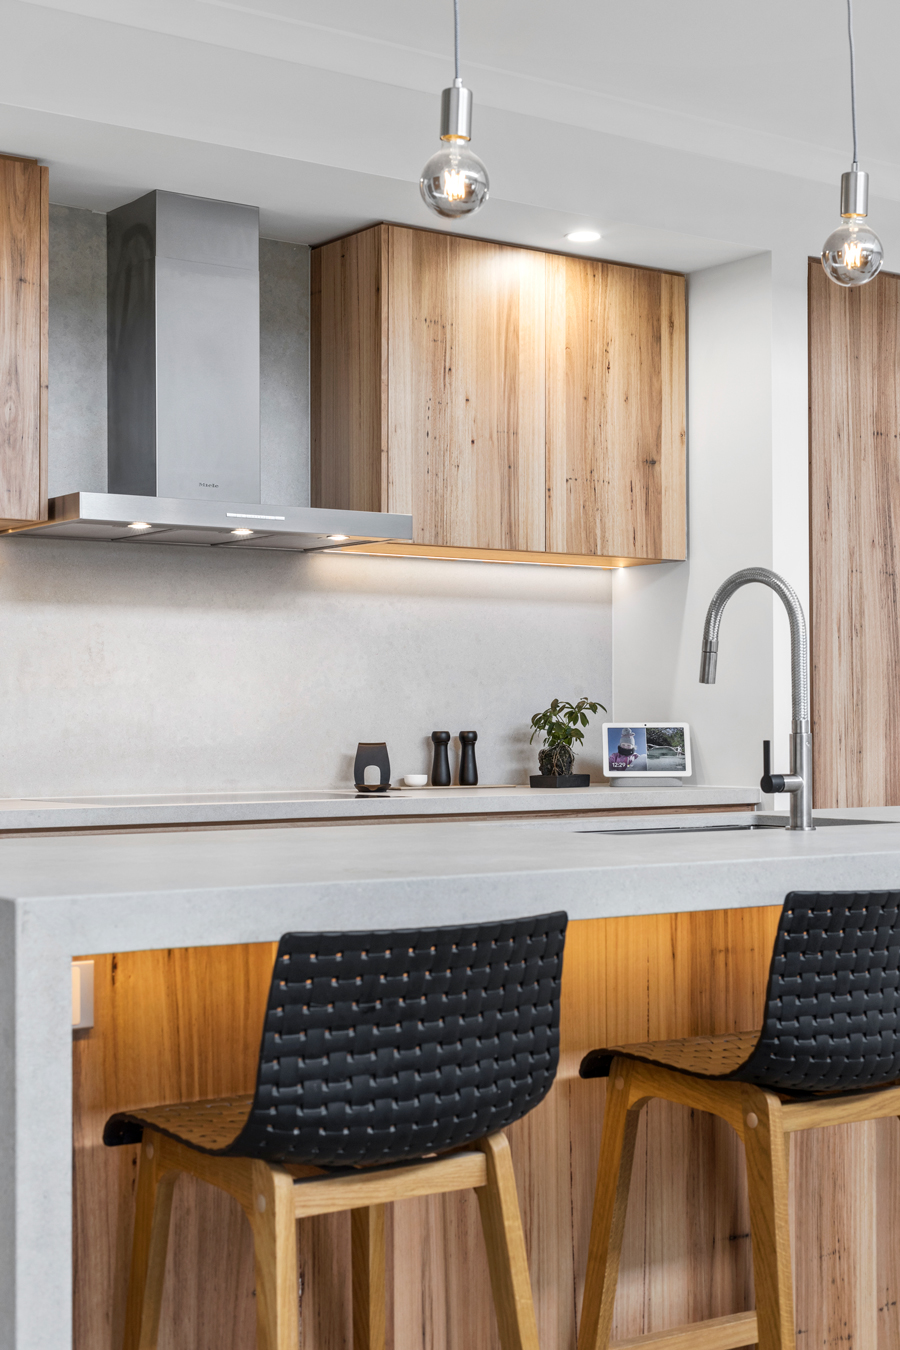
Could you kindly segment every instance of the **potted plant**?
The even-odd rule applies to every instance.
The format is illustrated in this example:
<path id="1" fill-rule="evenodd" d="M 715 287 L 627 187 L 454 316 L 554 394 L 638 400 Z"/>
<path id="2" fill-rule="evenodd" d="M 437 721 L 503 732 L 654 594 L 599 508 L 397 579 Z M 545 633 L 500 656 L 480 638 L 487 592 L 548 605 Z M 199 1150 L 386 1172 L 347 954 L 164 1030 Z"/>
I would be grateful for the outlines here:
<path id="1" fill-rule="evenodd" d="M 571 774 L 574 757 L 574 745 L 583 742 L 583 728 L 588 726 L 588 712 L 595 715 L 599 709 L 607 711 L 603 704 L 582 698 L 576 703 L 554 699 L 548 708 L 531 717 L 532 733 L 530 743 L 539 733 L 543 733 L 544 746 L 539 753 L 540 772 L 542 776 L 566 777 Z"/>

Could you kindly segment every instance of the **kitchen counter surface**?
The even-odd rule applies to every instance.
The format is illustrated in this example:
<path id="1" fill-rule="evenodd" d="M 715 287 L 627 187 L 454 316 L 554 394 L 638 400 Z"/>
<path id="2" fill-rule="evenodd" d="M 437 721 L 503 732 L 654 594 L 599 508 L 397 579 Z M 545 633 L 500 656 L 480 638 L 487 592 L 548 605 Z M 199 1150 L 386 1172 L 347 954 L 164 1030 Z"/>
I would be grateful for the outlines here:
<path id="1" fill-rule="evenodd" d="M 890 820 L 875 824 L 852 824 L 801 835 L 783 830 L 697 830 L 640 834 L 578 829 L 578 822 L 561 821 L 558 829 L 512 823 L 425 822 L 413 833 L 398 825 L 365 825 L 337 837 L 331 828 L 191 832 L 160 835 L 131 834 L 0 840 L 0 906 L 42 929 L 51 947 L 71 953 L 269 940 L 288 927 L 357 927 L 414 923 L 449 923 L 492 915 L 502 917 L 562 906 L 573 919 L 716 909 L 779 903 L 790 888 L 885 887 L 900 884 L 900 808 L 890 808 Z"/>
<path id="2" fill-rule="evenodd" d="M 66 1350 L 72 1335 L 72 1055 L 70 962 L 72 955 L 267 941 L 290 929 L 362 928 L 507 917 L 564 907 L 574 919 L 776 905 L 791 888 L 896 887 L 900 882 L 900 809 L 890 809 L 890 822 L 820 829 L 807 836 L 774 829 L 644 835 L 579 832 L 575 821 L 561 818 L 556 829 L 524 823 L 422 822 L 416 830 L 389 823 L 336 832 L 333 827 L 281 828 L 7 838 L 0 840 L 0 1061 L 0 1231 L 8 1236 L 0 1244 L 0 1343 L 12 1350 Z"/>
<path id="3" fill-rule="evenodd" d="M 296 821 L 378 819 L 546 812 L 648 810 L 682 806 L 686 809 L 757 804 L 761 798 L 757 787 L 661 785 L 613 787 L 606 784 L 571 790 L 535 789 L 525 786 L 430 789 L 393 789 L 387 794 L 358 795 L 353 788 L 239 792 L 0 799 L 0 832 L 57 829 L 86 829 Z"/>

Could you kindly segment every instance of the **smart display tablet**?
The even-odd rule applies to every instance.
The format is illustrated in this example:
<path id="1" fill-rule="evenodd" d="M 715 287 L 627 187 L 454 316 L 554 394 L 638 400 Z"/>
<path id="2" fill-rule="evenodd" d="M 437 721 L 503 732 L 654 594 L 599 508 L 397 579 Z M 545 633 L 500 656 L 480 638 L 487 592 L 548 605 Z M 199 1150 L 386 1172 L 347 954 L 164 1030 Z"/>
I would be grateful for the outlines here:
<path id="1" fill-rule="evenodd" d="M 602 728 L 606 753 L 605 773 L 611 777 L 688 777 L 692 772 L 689 727 L 687 723 L 643 723 L 633 722 L 626 725 L 605 723 Z"/>

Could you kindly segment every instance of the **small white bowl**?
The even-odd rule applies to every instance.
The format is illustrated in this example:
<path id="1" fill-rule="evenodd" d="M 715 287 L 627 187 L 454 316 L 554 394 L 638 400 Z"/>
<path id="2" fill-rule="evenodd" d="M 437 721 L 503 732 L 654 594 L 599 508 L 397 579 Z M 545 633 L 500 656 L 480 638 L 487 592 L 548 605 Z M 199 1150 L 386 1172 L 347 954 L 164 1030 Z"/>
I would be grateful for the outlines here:
<path id="1" fill-rule="evenodd" d="M 427 774 L 413 774 L 404 777 L 404 782 L 407 787 L 422 787 L 427 785 L 428 778 Z"/>

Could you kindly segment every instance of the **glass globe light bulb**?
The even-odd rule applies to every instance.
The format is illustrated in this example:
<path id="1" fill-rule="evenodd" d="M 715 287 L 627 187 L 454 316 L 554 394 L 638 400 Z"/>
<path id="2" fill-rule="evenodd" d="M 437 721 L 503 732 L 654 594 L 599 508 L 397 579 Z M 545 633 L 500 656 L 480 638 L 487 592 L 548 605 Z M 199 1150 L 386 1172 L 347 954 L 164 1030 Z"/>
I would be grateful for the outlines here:
<path id="1" fill-rule="evenodd" d="M 426 163 L 420 179 L 420 191 L 425 204 L 437 214 L 447 219 L 469 215 L 479 210 L 487 201 L 489 194 L 489 178 L 483 162 L 465 143 L 451 142 L 443 145 Z"/>
<path id="2" fill-rule="evenodd" d="M 863 219 L 843 218 L 841 225 L 826 239 L 821 255 L 822 265 L 830 279 L 837 284 L 846 287 L 859 286 L 871 280 L 879 271 L 883 262 L 883 247 L 879 238 Z"/>

